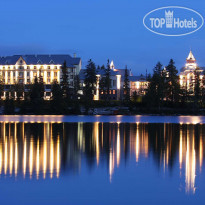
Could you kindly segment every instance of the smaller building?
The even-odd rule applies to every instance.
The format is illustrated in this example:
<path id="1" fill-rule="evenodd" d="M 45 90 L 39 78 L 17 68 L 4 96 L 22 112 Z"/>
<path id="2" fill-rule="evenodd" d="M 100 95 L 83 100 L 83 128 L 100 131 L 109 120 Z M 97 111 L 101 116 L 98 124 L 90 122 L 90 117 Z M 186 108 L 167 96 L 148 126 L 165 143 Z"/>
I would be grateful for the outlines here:
<path id="1" fill-rule="evenodd" d="M 107 92 L 107 91 L 103 89 L 100 87 L 100 83 L 101 79 L 105 76 L 106 72 L 105 70 L 101 69 L 97 69 L 96 72 L 97 79 L 96 90 L 94 94 L 94 100 L 102 100 L 107 99 L 107 97 L 111 100 L 119 100 L 123 99 L 123 90 L 124 82 L 125 70 L 127 69 L 116 69 L 113 61 L 111 61 L 110 68 L 111 68 L 110 75 L 110 85 L 109 96 Z M 136 90 L 137 95 L 141 95 L 139 96 L 145 95 L 148 88 L 148 81 L 147 81 L 145 76 L 141 75 L 142 76 L 133 76 L 133 75 L 130 69 L 128 69 L 128 72 L 130 84 L 130 95 L 131 97 Z M 80 78 L 81 89 L 80 94 L 83 95 L 83 91 L 85 76 L 85 70 L 82 69 L 79 76 Z"/>
<path id="2" fill-rule="evenodd" d="M 134 93 L 140 96 L 141 96 L 145 95 L 148 89 L 149 83 L 146 78 L 145 76 L 142 75 L 138 76 L 129 76 L 130 84 L 130 93 L 132 97 L 134 94 Z"/>

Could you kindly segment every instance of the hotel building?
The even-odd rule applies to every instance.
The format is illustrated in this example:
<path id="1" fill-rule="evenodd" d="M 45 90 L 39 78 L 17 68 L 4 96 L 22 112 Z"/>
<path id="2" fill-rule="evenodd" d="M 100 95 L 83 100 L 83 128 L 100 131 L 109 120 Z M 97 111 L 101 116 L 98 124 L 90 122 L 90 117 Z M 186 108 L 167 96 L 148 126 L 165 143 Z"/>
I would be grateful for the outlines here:
<path id="1" fill-rule="evenodd" d="M 76 57 L 77 56 L 72 57 L 69 55 L 15 55 L 13 56 L 0 57 L 0 73 L 2 77 L 2 80 L 4 84 L 4 94 L 3 98 L 5 98 L 8 91 L 17 83 L 21 83 L 25 85 L 25 92 L 27 89 L 29 84 L 33 83 L 36 77 L 42 77 L 43 81 L 45 85 L 45 89 L 44 98 L 49 100 L 51 96 L 51 85 L 54 80 L 60 83 L 62 72 L 61 67 L 65 61 L 67 66 L 68 72 L 69 84 L 71 87 L 74 86 L 74 79 L 75 75 L 78 75 L 81 69 L 81 59 Z"/>
<path id="2" fill-rule="evenodd" d="M 199 75 L 199 83 L 200 87 L 203 87 L 204 69 L 203 67 L 198 67 L 196 60 L 192 52 L 191 50 L 186 60 L 186 64 L 185 65 L 181 70 L 180 77 L 179 75 L 180 84 L 181 88 L 187 90 L 190 94 L 194 92 L 195 85 L 196 73 Z"/>
<path id="3" fill-rule="evenodd" d="M 111 61 L 110 68 L 111 68 L 110 75 L 110 82 L 109 99 L 112 100 L 119 100 L 123 99 L 123 89 L 125 73 L 125 69 L 116 69 L 113 61 Z M 139 76 L 133 76 L 133 75 L 130 69 L 128 69 L 129 82 L 130 92 L 130 96 L 132 96 L 134 92 L 141 96 L 146 94 L 147 88 L 148 90 L 148 85 L 149 83 L 143 75 Z M 103 100 L 107 98 L 107 91 L 100 89 L 100 79 L 105 76 L 105 70 L 99 69 L 97 69 L 96 72 L 97 79 L 96 90 L 94 94 L 94 100 Z M 80 93 L 83 94 L 83 90 L 85 77 L 85 70 L 81 69 L 80 74 L 81 89 Z"/>

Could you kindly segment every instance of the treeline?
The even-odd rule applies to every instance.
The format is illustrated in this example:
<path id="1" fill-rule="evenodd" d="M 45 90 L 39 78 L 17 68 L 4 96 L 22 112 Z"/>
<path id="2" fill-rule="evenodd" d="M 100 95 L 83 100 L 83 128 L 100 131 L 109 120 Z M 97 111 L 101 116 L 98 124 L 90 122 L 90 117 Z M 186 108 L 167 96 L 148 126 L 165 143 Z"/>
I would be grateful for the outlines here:
<path id="1" fill-rule="evenodd" d="M 126 65 L 125 70 L 125 74 L 122 78 L 123 86 L 120 100 L 114 100 L 110 98 L 111 82 L 111 69 L 109 59 L 106 66 L 96 66 L 92 60 L 88 61 L 84 74 L 84 79 L 82 83 L 80 80 L 80 76 L 76 75 L 72 85 L 69 84 L 69 74 L 67 68 L 66 61 L 61 68 L 62 72 L 61 81 L 60 85 L 57 81 L 53 81 L 51 85 L 51 93 L 50 100 L 45 100 L 45 93 L 46 91 L 41 72 L 38 78 L 36 77 L 33 83 L 28 85 L 17 83 L 6 91 L 6 99 L 1 101 L 2 113 L 8 114 L 12 114 L 16 113 L 21 114 L 81 114 L 82 108 L 86 114 L 90 110 L 88 109 L 99 107 L 109 107 L 113 106 L 118 107 L 129 107 L 129 114 L 158 113 L 162 114 L 189 113 L 193 110 L 197 115 L 201 109 L 204 109 L 205 95 L 205 78 L 201 79 L 198 72 L 199 68 L 195 69 L 195 85 L 193 90 L 187 90 L 187 87 L 180 87 L 178 72 L 172 59 L 171 59 L 165 70 L 160 62 L 157 63 L 153 70 L 153 74 L 146 76 L 149 85 L 145 95 L 139 95 L 135 92 L 130 97 L 130 90 L 129 73 Z M 94 97 L 96 93 L 96 86 L 99 79 L 99 90 L 105 94 L 103 100 L 95 101 Z M 5 86 L 2 80 L 0 82 L 0 95 L 3 96 Z M 104 74 L 98 79 L 97 71 L 102 70 Z"/>
<path id="2" fill-rule="evenodd" d="M 149 106 L 154 107 L 159 109 L 165 107 L 186 108 L 190 108 L 197 109 L 204 108 L 205 96 L 205 78 L 202 72 L 204 78 L 200 79 L 200 71 L 199 73 L 200 68 L 197 68 L 194 72 L 194 78 L 189 84 L 190 89 L 188 89 L 188 85 L 180 86 L 180 80 L 177 69 L 176 70 L 175 62 L 171 59 L 165 70 L 159 61 L 154 68 L 152 76 L 148 75 L 148 81 L 150 82 L 148 90 L 144 100 Z"/>

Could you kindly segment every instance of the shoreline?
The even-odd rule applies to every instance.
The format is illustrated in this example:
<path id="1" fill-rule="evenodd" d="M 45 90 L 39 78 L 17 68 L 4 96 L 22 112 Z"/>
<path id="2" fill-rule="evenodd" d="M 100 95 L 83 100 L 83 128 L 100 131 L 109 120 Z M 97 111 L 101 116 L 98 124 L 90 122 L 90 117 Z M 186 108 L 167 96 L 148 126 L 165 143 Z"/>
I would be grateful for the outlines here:
<path id="1" fill-rule="evenodd" d="M 96 122 L 101 123 L 167 123 L 188 124 L 205 124 L 205 116 L 193 116 L 187 115 L 173 116 L 163 115 L 165 116 L 157 115 L 0 115 L 0 122 L 17 123 L 21 122 L 28 123 L 61 123 L 65 122 L 72 123 L 92 123 Z"/>

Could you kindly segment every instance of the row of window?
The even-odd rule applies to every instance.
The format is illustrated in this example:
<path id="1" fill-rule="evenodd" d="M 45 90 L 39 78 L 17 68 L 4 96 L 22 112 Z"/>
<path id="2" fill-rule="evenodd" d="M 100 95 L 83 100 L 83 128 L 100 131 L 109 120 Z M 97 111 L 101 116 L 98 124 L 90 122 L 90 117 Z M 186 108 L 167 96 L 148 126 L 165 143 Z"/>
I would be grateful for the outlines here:
<path id="1" fill-rule="evenodd" d="M 16 78 L 16 72 L 14 71 L 8 71 L 7 73 L 8 77 L 10 77 L 12 72 L 14 78 L 15 76 Z M 19 76 L 18 74 L 19 77 L 24 77 L 24 72 L 18 72 Z M 47 72 L 47 77 L 50 77 L 51 76 L 51 72 Z M 57 77 L 58 76 L 58 72 L 54 72 L 54 77 Z M 33 76 L 36 77 L 37 76 L 37 72 L 33 72 Z M 2 74 L 4 78 L 5 76 L 5 72 L 3 70 Z M 30 77 L 30 72 L 27 72 L 27 77 Z M 44 74 L 42 71 L 41 74 L 42 78 L 44 75 Z"/>
<path id="2" fill-rule="evenodd" d="M 24 69 L 24 66 L 15 66 L 11 67 L 9 66 L 7 67 L 3 66 L 3 68 L 2 66 L 3 70 L 7 69 L 5 70 L 9 69 L 7 70 L 12 69 Z M 39 67 L 37 66 L 26 66 L 26 69 L 32 69 L 30 68 L 36 69 Z M 51 66 L 47 66 L 46 69 L 51 69 Z M 44 69 L 44 66 L 40 66 L 40 69 Z M 58 69 L 58 66 L 54 66 L 54 69 Z"/>
<path id="3" fill-rule="evenodd" d="M 109 90 L 109 94 L 114 94 L 115 95 L 116 94 L 116 90 Z M 105 94 L 106 96 L 107 92 L 108 91 L 105 91 L 101 90 L 100 94 L 102 95 Z"/>

